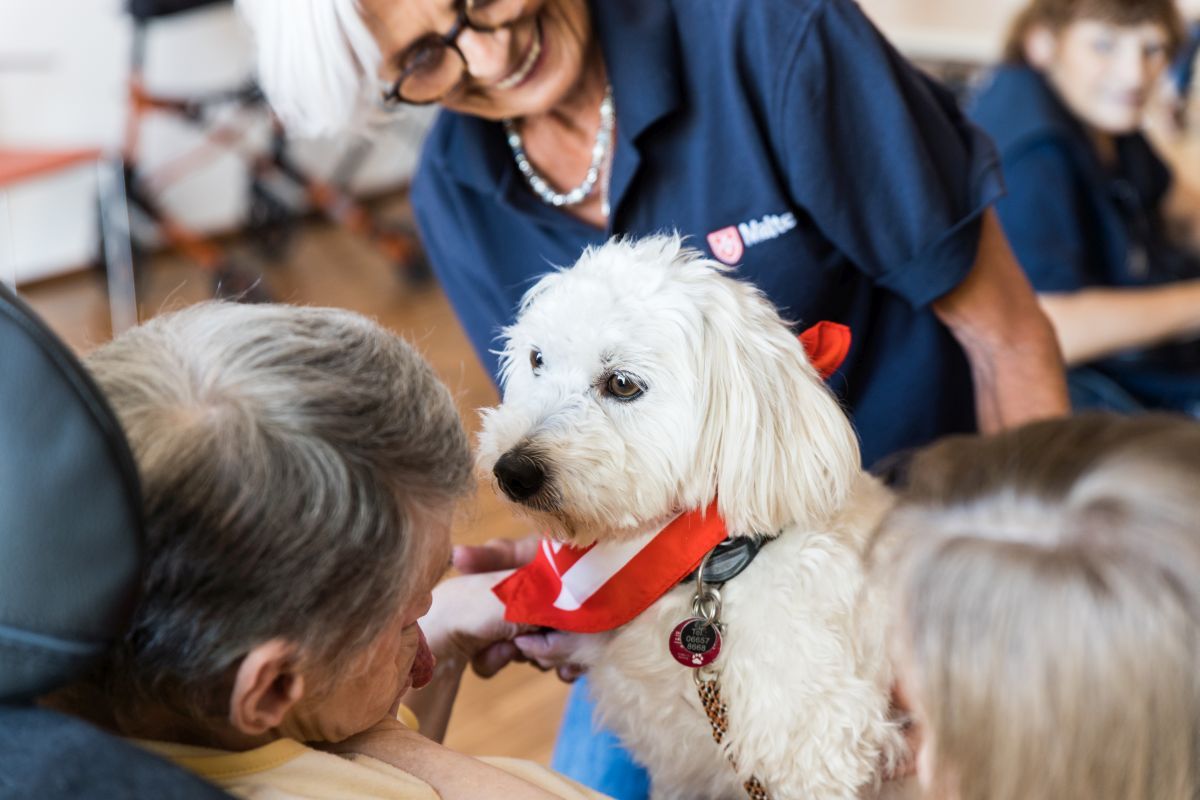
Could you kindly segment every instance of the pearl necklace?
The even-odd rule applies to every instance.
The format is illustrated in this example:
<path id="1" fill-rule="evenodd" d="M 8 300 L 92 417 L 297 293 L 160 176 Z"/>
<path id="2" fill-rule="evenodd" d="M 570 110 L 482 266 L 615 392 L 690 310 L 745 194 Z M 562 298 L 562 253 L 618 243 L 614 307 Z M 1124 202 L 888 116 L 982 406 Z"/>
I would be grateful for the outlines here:
<path id="1" fill-rule="evenodd" d="M 563 193 L 555 192 L 548 183 L 536 170 L 526 156 L 521 135 L 512 119 L 503 120 L 504 130 L 518 168 L 529 186 L 543 202 L 558 207 L 578 205 L 592 194 L 601 176 L 602 169 L 608 158 L 611 150 L 615 118 L 611 85 L 606 87 L 605 94 L 600 106 L 600 125 L 592 151 L 591 160 L 583 182 L 570 191 Z M 607 198 L 605 198 L 603 212 L 606 217 L 609 212 Z"/>

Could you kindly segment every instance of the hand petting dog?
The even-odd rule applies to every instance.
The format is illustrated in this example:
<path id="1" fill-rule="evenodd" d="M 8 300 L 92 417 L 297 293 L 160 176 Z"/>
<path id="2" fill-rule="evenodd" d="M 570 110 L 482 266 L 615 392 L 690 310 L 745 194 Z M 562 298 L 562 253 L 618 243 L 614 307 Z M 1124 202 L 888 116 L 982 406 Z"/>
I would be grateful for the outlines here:
<path id="1" fill-rule="evenodd" d="M 543 630 L 518 635 L 509 640 L 496 642 L 479 652 L 472 662 L 472 669 L 482 677 L 492 677 L 510 663 L 529 663 L 544 671 L 554 671 L 563 682 L 574 682 L 586 672 L 586 667 L 573 660 L 582 635 L 552 630 Z M 529 564 L 539 547 L 540 537 L 532 536 L 522 539 L 492 539 L 482 545 L 455 547 L 452 562 L 455 569 L 464 574 L 489 573 L 513 570 Z"/>

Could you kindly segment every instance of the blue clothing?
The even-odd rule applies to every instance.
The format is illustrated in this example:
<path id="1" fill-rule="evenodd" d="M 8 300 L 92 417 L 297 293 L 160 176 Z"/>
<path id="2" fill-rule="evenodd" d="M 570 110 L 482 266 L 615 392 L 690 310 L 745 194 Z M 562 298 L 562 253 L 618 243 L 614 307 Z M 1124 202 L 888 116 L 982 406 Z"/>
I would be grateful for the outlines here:
<path id="1" fill-rule="evenodd" d="M 1190 98 L 1195 76 L 1195 65 L 1197 57 L 1200 53 L 1200 22 L 1193 21 L 1188 27 L 1187 36 L 1182 47 L 1173 60 L 1169 71 L 1169 75 L 1174 84 L 1179 97 L 1186 103 Z"/>
<path id="2" fill-rule="evenodd" d="M 124 740 L 106 733 L 81 720 L 41 708 L 0 704 L 0 800 L 35 798 L 39 800 L 145 800 L 149 798 L 169 798 L 173 800 L 234 800 L 231 796 L 194 775 Z"/>
<path id="3" fill-rule="evenodd" d="M 603 231 L 539 201 L 518 173 L 499 123 L 443 111 L 429 135 L 412 188 L 413 205 L 431 263 L 484 365 L 496 376 L 496 336 L 512 320 L 522 294 L 552 265 L 571 265 L 585 248 L 618 234 L 638 236 L 678 229 L 697 247 L 739 264 L 738 275 L 756 284 L 800 328 L 823 319 L 849 324 L 855 338 L 849 357 L 829 382 L 856 423 L 865 464 L 947 433 L 974 429 L 974 400 L 969 368 L 961 348 L 928 308 L 930 303 L 959 285 L 974 264 L 982 213 L 1003 191 L 991 143 L 961 115 L 951 95 L 910 65 L 886 42 L 851 0 L 597 0 L 590 4 L 593 27 L 607 67 L 616 109 L 616 142 L 610 191 L 611 216 Z M 583 680 L 574 690 L 553 766 L 619 799 L 645 797 L 647 779 L 606 734 L 595 732 Z"/>
<path id="4" fill-rule="evenodd" d="M 1001 222 L 1018 259 L 1038 293 L 1067 293 L 1094 287 L 1141 287 L 1200 277 L 1200 262 L 1194 254 L 1170 241 L 1160 209 L 1171 182 L 1170 172 L 1141 133 L 1118 137 L 1116 165 L 1104 166 L 1086 131 L 1040 74 L 1023 65 L 997 69 L 968 109 L 971 117 L 993 137 L 1001 157 L 1009 194 L 996 205 Z M 1093 374 L 1068 376 L 1074 388 L 1095 387 L 1104 376 L 1143 406 L 1187 411 L 1200 400 L 1200 345 L 1181 343 L 1121 354 L 1086 365 Z M 1098 399 L 1086 405 L 1110 406 L 1099 398 L 1111 393 L 1084 392 Z M 1125 410 L 1125 398 L 1111 408 Z M 1172 388 L 1173 374 L 1181 383 Z"/>
<path id="5" fill-rule="evenodd" d="M 616 735 L 597 726 L 594 719 L 594 707 L 589 695 L 588 683 L 585 676 L 573 685 L 566 705 L 551 763 L 551 768 L 615 800 L 642 800 L 650 795 L 650 781 L 645 769 L 635 763 Z"/>
<path id="6" fill-rule="evenodd" d="M 855 345 L 831 384 L 853 417 L 868 465 L 888 453 L 975 426 L 972 387 L 965 355 L 927 305 L 959 284 L 974 264 L 981 212 L 1002 193 L 998 167 L 991 144 L 961 116 L 951 96 L 899 56 L 849 0 L 605 0 L 591 4 L 593 23 L 613 87 L 617 134 L 610 195 L 612 210 L 608 230 L 600 230 L 543 203 L 523 183 L 498 123 L 443 111 L 431 132 L 412 189 L 413 204 L 430 260 L 481 360 L 496 374 L 496 335 L 513 317 L 519 298 L 550 265 L 570 265 L 585 246 L 600 244 L 612 234 L 643 235 L 676 228 L 704 248 L 709 234 L 733 227 L 741 276 L 757 284 L 783 312 L 802 327 L 824 318 L 846 323 L 853 331 Z"/>

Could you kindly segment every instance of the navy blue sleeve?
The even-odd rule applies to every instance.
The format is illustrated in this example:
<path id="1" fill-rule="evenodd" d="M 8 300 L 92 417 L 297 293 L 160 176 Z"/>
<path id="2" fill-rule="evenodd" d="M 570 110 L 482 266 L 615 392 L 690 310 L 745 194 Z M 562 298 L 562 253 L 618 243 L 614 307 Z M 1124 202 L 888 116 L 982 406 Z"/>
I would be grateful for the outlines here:
<path id="1" fill-rule="evenodd" d="M 997 204 L 997 212 L 1015 255 L 1038 293 L 1075 292 L 1088 284 L 1088 249 L 1085 237 L 1089 212 L 1084 206 L 1071 167 L 1070 156 L 1059 143 L 1045 141 L 1005 159 L 1005 177 L 1009 194 Z"/>
<path id="2" fill-rule="evenodd" d="M 883 37 L 851 0 L 826 0 L 814 9 L 803 32 L 784 32 L 792 41 L 772 106 L 776 145 L 795 203 L 808 213 L 824 235 L 862 271 L 918 308 L 926 305 L 957 286 L 975 264 L 981 213 L 1003 193 L 997 158 L 989 139 L 965 119 L 950 93 L 914 68 Z"/>

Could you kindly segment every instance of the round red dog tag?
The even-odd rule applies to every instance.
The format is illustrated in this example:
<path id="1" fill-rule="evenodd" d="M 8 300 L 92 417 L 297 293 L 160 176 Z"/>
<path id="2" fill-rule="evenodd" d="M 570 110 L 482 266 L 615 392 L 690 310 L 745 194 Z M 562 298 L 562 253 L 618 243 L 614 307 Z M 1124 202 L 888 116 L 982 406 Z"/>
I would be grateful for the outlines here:
<path id="1" fill-rule="evenodd" d="M 669 639 L 669 649 L 672 656 L 682 665 L 693 668 L 699 668 L 710 664 L 719 656 L 721 649 L 721 635 L 716 625 L 700 617 L 693 617 L 682 622 L 674 628 Z"/>

